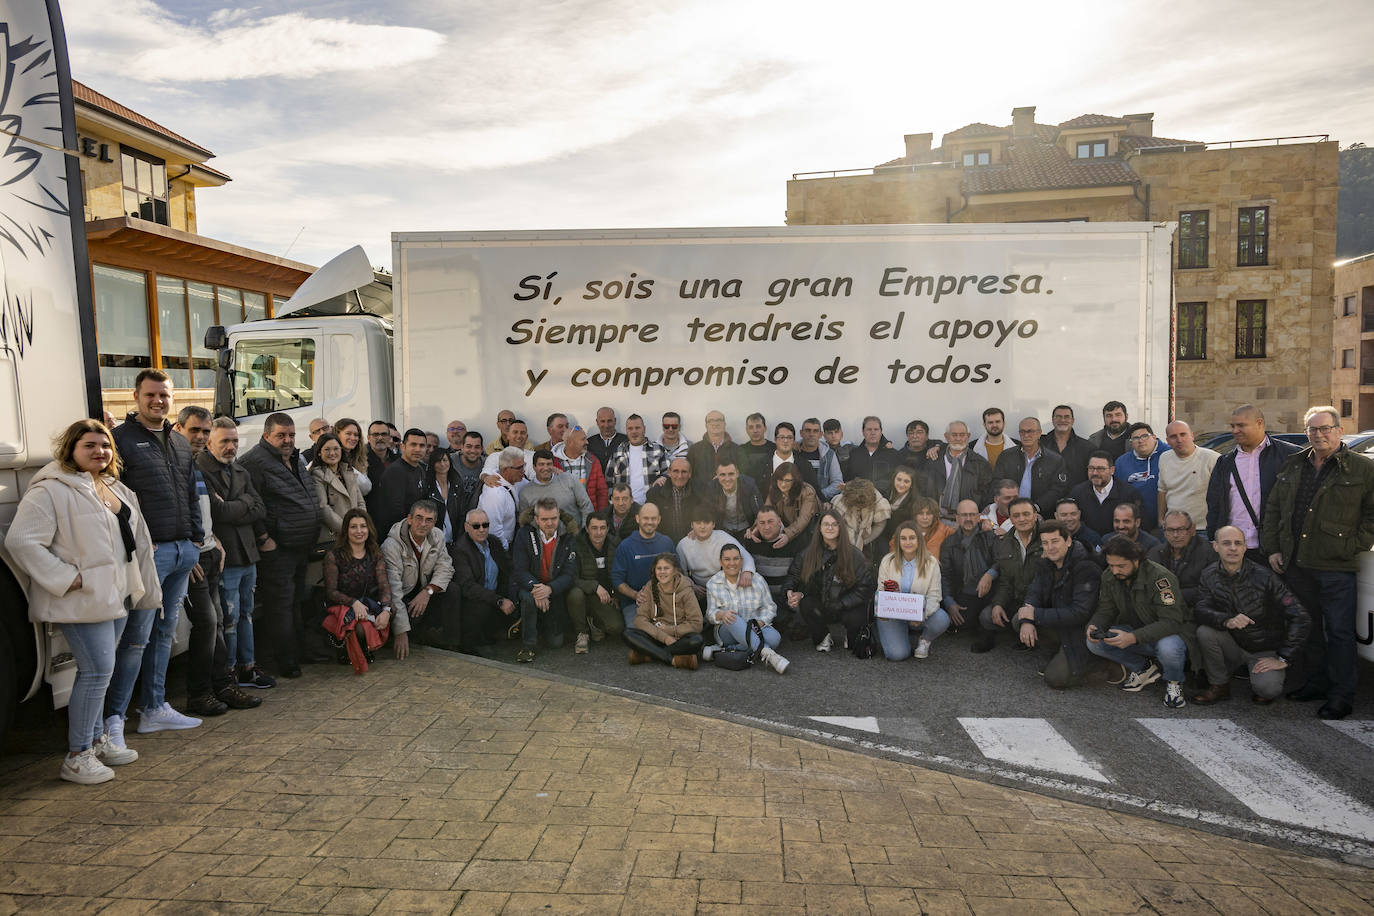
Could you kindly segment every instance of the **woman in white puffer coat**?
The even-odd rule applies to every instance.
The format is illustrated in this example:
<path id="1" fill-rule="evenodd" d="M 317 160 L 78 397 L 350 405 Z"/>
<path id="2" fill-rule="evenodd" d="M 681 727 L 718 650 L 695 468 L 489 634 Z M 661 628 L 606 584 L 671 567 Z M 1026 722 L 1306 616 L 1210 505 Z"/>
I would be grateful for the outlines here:
<path id="1" fill-rule="evenodd" d="M 115 775 L 106 764 L 120 765 L 137 759 L 137 753 L 103 734 L 103 701 L 113 671 L 116 650 L 130 608 L 159 608 L 162 601 L 150 537 L 134 493 L 118 481 L 120 464 L 109 429 L 97 420 L 85 419 L 72 423 L 54 444 L 56 459 L 37 472 L 19 506 L 4 544 L 17 564 L 31 579 L 29 613 L 34 622 L 58 624 L 77 662 L 77 675 L 69 698 L 69 752 L 61 766 L 60 778 L 85 785 L 105 782 Z"/>

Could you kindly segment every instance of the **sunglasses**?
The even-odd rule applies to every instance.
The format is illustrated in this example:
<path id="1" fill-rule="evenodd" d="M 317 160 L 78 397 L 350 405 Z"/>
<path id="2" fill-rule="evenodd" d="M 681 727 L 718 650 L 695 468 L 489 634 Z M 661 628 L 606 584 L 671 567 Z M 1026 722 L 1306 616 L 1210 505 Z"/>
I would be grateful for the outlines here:
<path id="1" fill-rule="evenodd" d="M 483 523 L 469 523 L 470 527 L 474 529 L 488 529 L 490 526 L 490 522 L 485 522 Z"/>

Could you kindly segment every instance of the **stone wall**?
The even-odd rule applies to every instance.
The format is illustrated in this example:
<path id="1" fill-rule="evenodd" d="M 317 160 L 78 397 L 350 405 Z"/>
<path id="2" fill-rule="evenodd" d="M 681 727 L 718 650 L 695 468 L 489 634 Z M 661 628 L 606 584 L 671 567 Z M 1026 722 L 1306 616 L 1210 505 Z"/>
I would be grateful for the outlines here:
<path id="1" fill-rule="evenodd" d="M 1351 402 L 1351 413 L 1341 419 L 1347 433 L 1374 428 L 1374 385 L 1361 385 L 1366 370 L 1374 382 L 1374 330 L 1364 332 L 1366 316 L 1374 329 L 1374 255 L 1337 266 L 1334 271 L 1332 354 L 1332 405 L 1340 410 L 1346 400 Z M 1345 350 L 1353 351 L 1354 366 L 1345 367 L 1342 356 Z M 1353 314 L 1345 315 L 1347 298 L 1352 299 Z"/>

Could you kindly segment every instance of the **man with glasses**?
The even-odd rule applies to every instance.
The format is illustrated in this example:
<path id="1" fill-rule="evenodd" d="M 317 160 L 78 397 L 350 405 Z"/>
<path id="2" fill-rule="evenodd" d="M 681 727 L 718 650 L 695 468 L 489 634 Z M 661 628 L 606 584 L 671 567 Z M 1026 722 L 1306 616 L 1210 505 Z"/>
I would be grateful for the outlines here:
<path id="1" fill-rule="evenodd" d="M 969 449 L 970 434 L 966 423 L 957 419 L 948 424 L 945 433 L 946 444 L 941 447 L 935 459 L 927 462 L 924 471 L 932 492 L 937 493 L 942 517 L 948 520 L 955 520 L 959 503 L 963 500 L 971 500 L 977 505 L 982 505 L 992 487 L 993 476 L 992 467 L 983 456 Z"/>
<path id="2" fill-rule="evenodd" d="M 460 651 L 482 657 L 492 657 L 494 650 L 493 644 L 515 619 L 516 604 L 508 597 L 511 563 L 507 552 L 499 540 L 490 538 L 491 523 L 483 509 L 473 509 L 466 514 L 463 535 L 455 539 L 451 549 L 454 570 L 453 587 L 461 597 Z"/>
<path id="3" fill-rule="evenodd" d="M 500 410 L 495 421 L 498 428 L 498 434 L 487 447 L 486 451 L 488 455 L 496 454 L 513 443 L 509 442 L 507 436 L 510 425 L 516 420 L 515 414 L 509 410 Z"/>
<path id="4" fill-rule="evenodd" d="M 1057 454 L 1045 451 L 1041 446 L 1042 428 L 1036 417 L 1025 417 L 1018 424 L 1019 447 L 1002 451 L 994 467 L 993 477 L 1010 479 L 1018 483 L 1018 496 L 1030 498 L 1042 519 L 1050 517 L 1059 498 L 1066 494 L 1068 486 L 1063 459 Z"/>
<path id="5" fill-rule="evenodd" d="M 518 494 L 527 483 L 524 451 L 516 446 L 511 446 L 498 453 L 498 472 L 495 484 L 484 487 L 480 496 L 478 506 L 490 520 L 491 526 L 490 532 L 507 549 L 516 530 L 518 511 Z"/>
<path id="6" fill-rule="evenodd" d="M 1262 412 L 1252 405 L 1242 405 L 1231 412 L 1230 427 L 1238 448 L 1218 458 L 1208 483 L 1206 531 L 1215 532 L 1225 525 L 1233 525 L 1241 530 L 1246 539 L 1248 559 L 1264 565 L 1269 563 L 1260 545 L 1260 529 L 1265 516 L 1266 504 L 1280 466 L 1299 450 L 1295 444 L 1268 437 Z"/>
<path id="7" fill-rule="evenodd" d="M 1200 519 L 1205 523 L 1207 506 L 1206 495 L 1211 475 L 1220 455 L 1214 451 L 1197 445 L 1188 423 L 1176 419 L 1165 427 L 1165 435 L 1171 450 L 1159 455 L 1158 514 L 1162 526 L 1167 512 L 1177 510 L 1184 511 L 1193 519 Z M 1197 533 L 1205 540 L 1208 533 L 1203 528 Z"/>
<path id="8" fill-rule="evenodd" d="M 301 458 L 308 464 L 312 462 L 314 457 L 314 445 L 323 434 L 335 432 L 333 426 L 327 419 L 316 418 L 311 420 L 308 429 L 311 447 L 302 452 Z"/>
<path id="9" fill-rule="evenodd" d="M 1271 568 L 1282 576 L 1312 617 L 1312 629 L 1307 637 L 1302 668 L 1307 681 L 1288 696 L 1299 701 L 1326 700 L 1317 713 L 1324 720 L 1342 719 L 1351 712 L 1357 683 L 1356 580 L 1361 555 L 1374 545 L 1374 462 L 1347 449 L 1342 442 L 1338 411 L 1328 405 L 1310 408 L 1303 419 L 1311 445 L 1288 459 L 1279 470 L 1263 517 L 1262 546 Z"/>
<path id="10" fill-rule="evenodd" d="M 1087 439 L 1077 435 L 1074 429 L 1075 414 L 1070 406 L 1062 404 L 1053 408 L 1052 417 L 1053 433 L 1042 440 L 1041 446 L 1045 451 L 1058 454 L 1064 461 L 1069 488 L 1086 481 L 1086 465 L 1092 449 Z"/>
<path id="11" fill-rule="evenodd" d="M 1200 536 L 1189 513 L 1182 510 L 1172 510 L 1165 515 L 1162 526 L 1165 542 L 1147 550 L 1147 558 L 1173 572 L 1179 581 L 1184 599 L 1190 607 L 1195 606 L 1200 594 L 1200 586 L 1203 570 L 1217 562 L 1217 556 L 1210 543 Z"/>
<path id="12" fill-rule="evenodd" d="M 395 458 L 390 449 L 391 439 L 390 430 L 386 421 L 375 420 L 368 426 L 368 458 L 367 475 L 371 483 L 371 487 L 365 499 L 369 513 L 375 518 L 377 501 L 380 495 L 380 482 L 387 467 Z"/>
<path id="13" fill-rule="evenodd" d="M 659 443 L 664 449 L 669 461 L 680 457 L 685 458 L 692 443 L 681 435 L 681 418 L 678 413 L 669 411 L 663 414 L 661 421 L 661 435 Z"/>
<path id="14" fill-rule="evenodd" d="M 1079 505 L 1083 524 L 1106 537 L 1113 529 L 1113 513 L 1117 506 L 1127 502 L 1141 503 L 1140 492 L 1116 478 L 1112 457 L 1106 452 L 1099 451 L 1090 456 L 1087 467 L 1088 481 L 1073 488 L 1069 494 Z"/>
<path id="15" fill-rule="evenodd" d="M 467 431 L 466 425 L 463 421 L 454 419 L 449 421 L 446 427 L 446 437 L 449 444 L 449 448 L 454 451 L 460 451 L 462 447 L 463 439 Z"/>
<path id="16" fill-rule="evenodd" d="M 1158 504 L 1159 463 L 1162 453 L 1169 450 L 1169 446 L 1159 440 L 1148 423 L 1136 422 L 1129 427 L 1127 433 L 1129 448 L 1115 461 L 1115 474 L 1117 478 L 1132 486 L 1140 493 L 1143 511 L 1142 526 L 1149 531 L 1157 530 L 1160 519 Z"/>

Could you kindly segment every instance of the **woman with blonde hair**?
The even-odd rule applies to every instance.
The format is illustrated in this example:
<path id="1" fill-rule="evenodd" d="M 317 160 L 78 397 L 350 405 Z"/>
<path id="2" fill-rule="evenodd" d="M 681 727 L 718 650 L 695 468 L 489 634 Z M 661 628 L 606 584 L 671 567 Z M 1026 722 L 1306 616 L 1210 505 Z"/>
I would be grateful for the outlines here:
<path id="1" fill-rule="evenodd" d="M 877 632 L 884 655 L 888 660 L 899 661 L 913 656 L 922 659 L 928 657 L 931 643 L 948 629 L 950 622 L 947 612 L 941 607 L 942 592 L 940 564 L 928 548 L 927 536 L 917 521 L 911 520 L 899 524 L 892 540 L 892 549 L 880 562 L 877 578 L 880 591 L 918 594 L 924 597 L 924 620 L 920 622 L 877 617 Z M 911 644 L 912 632 L 920 633 L 914 651 Z"/>
<path id="2" fill-rule="evenodd" d="M 886 521 L 891 514 L 890 504 L 877 490 L 872 481 L 865 478 L 855 478 L 847 482 L 845 489 L 832 500 L 831 507 L 843 519 L 851 544 L 862 551 L 881 535 Z"/>
<path id="3" fill-rule="evenodd" d="M 31 579 L 29 614 L 35 622 L 57 624 L 78 664 L 69 702 L 68 753 L 60 768 L 61 779 L 81 784 L 99 784 L 115 777 L 108 765 L 129 764 L 138 758 L 138 753 L 104 734 L 103 709 L 119 643 L 130 609 L 160 609 L 162 598 L 149 532 L 134 493 L 118 481 L 121 465 L 109 429 L 98 420 L 84 419 L 71 424 L 56 440 L 53 460 L 36 474 L 19 505 L 5 543 L 15 562 Z"/>
<path id="4" fill-rule="evenodd" d="M 641 664 L 654 659 L 678 668 L 697 670 L 698 655 L 703 645 L 703 618 L 690 578 L 681 572 L 676 554 L 664 551 L 655 558 L 648 586 L 640 590 L 637 599 L 637 612 L 632 626 L 624 631 L 624 638 L 630 649 L 629 664 Z"/>

